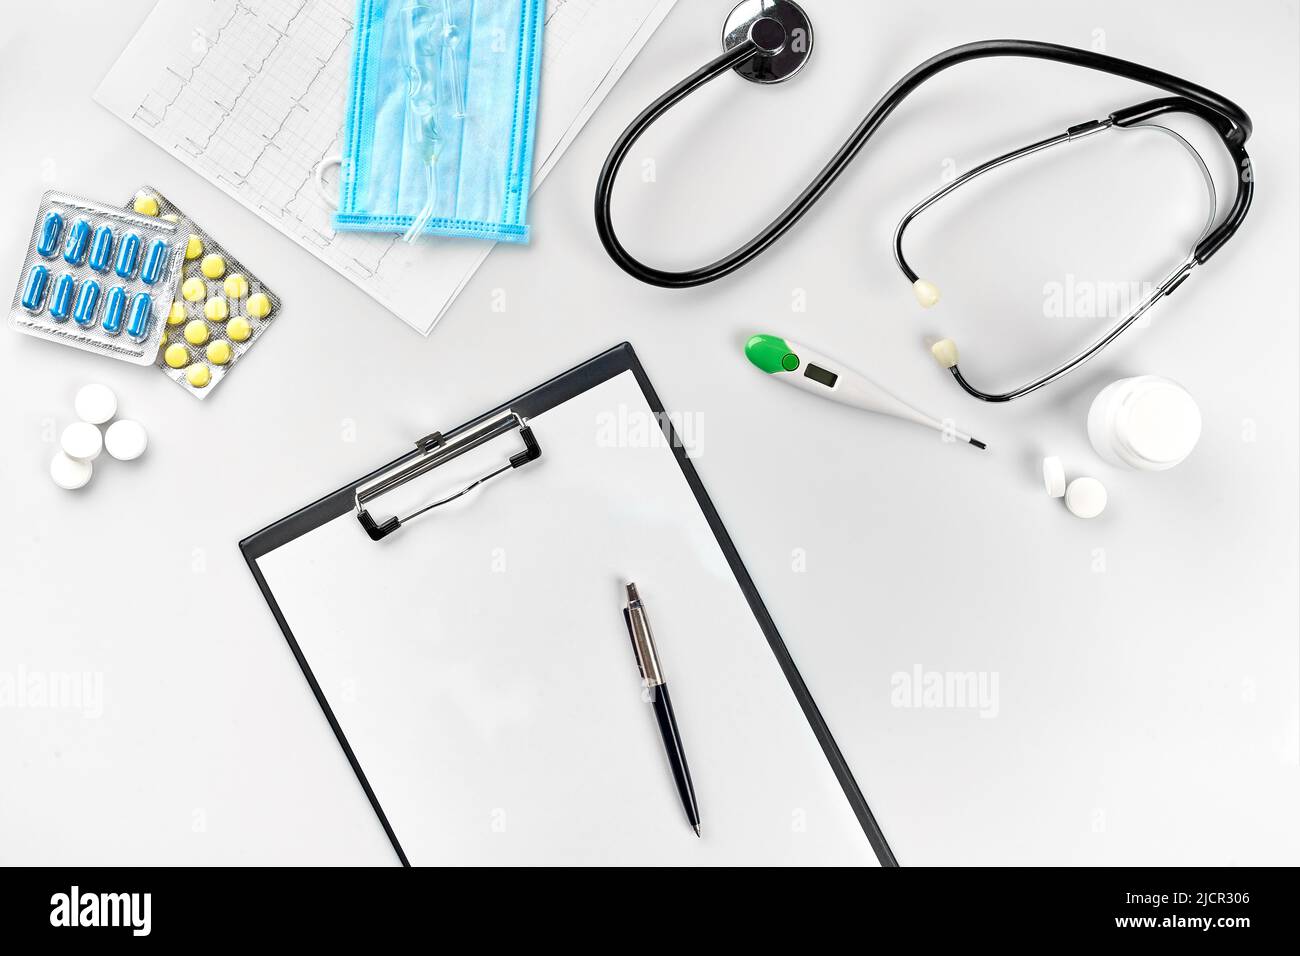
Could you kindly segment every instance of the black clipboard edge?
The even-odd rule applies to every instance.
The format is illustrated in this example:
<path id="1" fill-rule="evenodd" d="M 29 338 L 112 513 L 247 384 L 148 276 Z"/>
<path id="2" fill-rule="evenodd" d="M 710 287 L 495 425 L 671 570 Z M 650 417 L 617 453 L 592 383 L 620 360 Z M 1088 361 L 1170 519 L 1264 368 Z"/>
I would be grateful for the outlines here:
<path id="1" fill-rule="evenodd" d="M 898 863 L 893 854 L 827 724 L 799 671 L 722 521 L 674 430 L 661 402 L 630 344 L 624 343 L 629 352 L 630 365 L 647 400 L 658 419 L 690 487 L 742 591 L 803 711 L 869 842 L 883 867 L 897 867 Z"/>
<path id="2" fill-rule="evenodd" d="M 443 435 L 450 439 L 510 409 L 528 418 L 563 403 L 625 371 L 631 370 L 660 426 L 696 500 L 754 614 L 869 843 L 883 867 L 899 866 L 847 763 L 760 596 L 630 342 L 623 342 Z M 319 526 L 354 509 L 356 488 L 419 455 L 416 449 L 240 541 L 239 547 L 261 592 L 403 866 L 411 865 L 256 562 L 260 557 Z"/>
<path id="3" fill-rule="evenodd" d="M 257 584 L 284 636 L 330 726 L 343 750 L 403 867 L 411 867 L 407 857 L 348 741 L 286 621 L 256 562 L 256 558 L 250 557 L 248 551 L 244 551 L 244 555 Z M 249 538 L 239 544 L 242 551 Z"/>

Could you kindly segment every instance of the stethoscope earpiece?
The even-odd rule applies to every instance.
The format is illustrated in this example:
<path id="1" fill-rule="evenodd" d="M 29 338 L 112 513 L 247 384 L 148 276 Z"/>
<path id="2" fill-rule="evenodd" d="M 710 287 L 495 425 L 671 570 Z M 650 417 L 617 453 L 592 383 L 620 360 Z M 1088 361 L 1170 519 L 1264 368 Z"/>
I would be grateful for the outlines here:
<path id="1" fill-rule="evenodd" d="M 918 278 L 913 284 L 912 288 L 918 303 L 924 308 L 928 309 L 934 306 L 939 302 L 940 294 L 936 285 L 930 281 Z"/>
<path id="2" fill-rule="evenodd" d="M 939 364 L 946 369 L 953 369 L 958 363 L 958 352 L 956 344 L 953 340 L 946 338 L 934 343 L 931 347 L 931 353 Z"/>

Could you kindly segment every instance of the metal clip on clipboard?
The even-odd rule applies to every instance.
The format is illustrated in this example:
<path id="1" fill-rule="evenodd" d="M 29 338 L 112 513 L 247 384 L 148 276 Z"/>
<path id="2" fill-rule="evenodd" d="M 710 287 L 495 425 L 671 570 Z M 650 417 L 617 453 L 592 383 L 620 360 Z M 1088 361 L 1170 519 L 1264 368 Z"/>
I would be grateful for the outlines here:
<path id="1" fill-rule="evenodd" d="M 358 520 L 372 540 L 379 541 L 416 517 L 459 498 L 492 479 L 540 457 L 541 449 L 526 421 L 517 413 L 507 412 L 504 416 L 470 431 L 449 444 L 441 433 L 435 432 L 415 442 L 419 457 L 415 460 L 396 467 L 378 478 L 358 487 L 355 494 Z M 472 482 L 456 492 L 425 505 L 403 516 L 393 516 L 380 523 L 366 510 L 366 504 L 455 458 L 517 428 L 525 448 L 508 459 L 507 463 Z"/>

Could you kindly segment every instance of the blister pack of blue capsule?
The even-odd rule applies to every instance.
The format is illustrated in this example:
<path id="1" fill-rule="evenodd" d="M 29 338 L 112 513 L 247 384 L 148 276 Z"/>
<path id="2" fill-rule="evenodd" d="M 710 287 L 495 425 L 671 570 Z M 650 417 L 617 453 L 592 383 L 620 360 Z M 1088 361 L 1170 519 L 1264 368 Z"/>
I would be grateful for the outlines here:
<path id="1" fill-rule="evenodd" d="M 10 312 L 10 326 L 18 331 L 141 365 L 153 364 L 157 356 L 169 308 L 176 297 L 189 227 L 52 190 L 42 197 Z"/>

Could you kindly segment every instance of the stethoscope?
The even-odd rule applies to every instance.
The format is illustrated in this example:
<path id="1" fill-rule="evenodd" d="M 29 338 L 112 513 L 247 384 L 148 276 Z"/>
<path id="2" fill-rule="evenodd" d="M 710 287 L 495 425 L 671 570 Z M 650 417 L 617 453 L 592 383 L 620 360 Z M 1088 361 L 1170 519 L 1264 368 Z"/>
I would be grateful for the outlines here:
<path id="1" fill-rule="evenodd" d="M 1049 148 L 1109 130 L 1156 129 L 1174 137 L 1192 153 L 1207 183 L 1212 208 L 1204 231 L 1174 269 L 1119 322 L 1088 347 L 1035 380 L 1007 392 L 985 392 L 970 384 L 959 368 L 956 346 L 947 338 L 933 345 L 932 352 L 966 392 L 986 402 L 1004 402 L 1034 392 L 1087 362 L 1133 324 L 1160 299 L 1173 293 L 1198 265 L 1203 265 L 1234 235 L 1247 214 L 1253 194 L 1253 179 L 1245 144 L 1252 131 L 1251 119 L 1237 104 L 1208 89 L 1172 75 L 1114 57 L 1061 45 L 1025 40 L 988 40 L 953 47 L 919 64 L 888 90 L 814 179 L 776 219 L 731 254 L 700 268 L 677 272 L 654 269 L 633 257 L 615 235 L 610 208 L 611 193 L 618 171 L 636 141 L 661 116 L 687 96 L 730 69 L 751 81 L 769 85 L 789 79 L 806 64 L 813 48 L 812 28 L 804 11 L 791 0 L 743 0 L 730 12 L 723 29 L 724 53 L 667 91 L 637 116 L 616 141 L 599 175 L 595 199 L 596 227 L 605 250 L 622 269 L 642 282 L 665 288 L 685 288 L 709 283 L 735 272 L 773 245 L 821 198 L 897 106 L 925 81 L 955 64 L 988 57 L 1015 56 L 1055 61 L 1132 79 L 1174 94 L 1118 110 L 1105 118 L 1081 123 L 1063 132 L 989 160 L 948 183 L 910 209 L 895 229 L 894 258 L 924 308 L 938 302 L 938 289 L 910 267 L 902 248 L 905 229 L 918 215 L 961 186 L 994 169 Z M 1238 170 L 1236 196 L 1231 208 L 1216 227 L 1217 208 L 1213 181 L 1202 159 L 1185 139 L 1171 129 L 1149 122 L 1174 112 L 1198 116 L 1217 132 Z"/>

